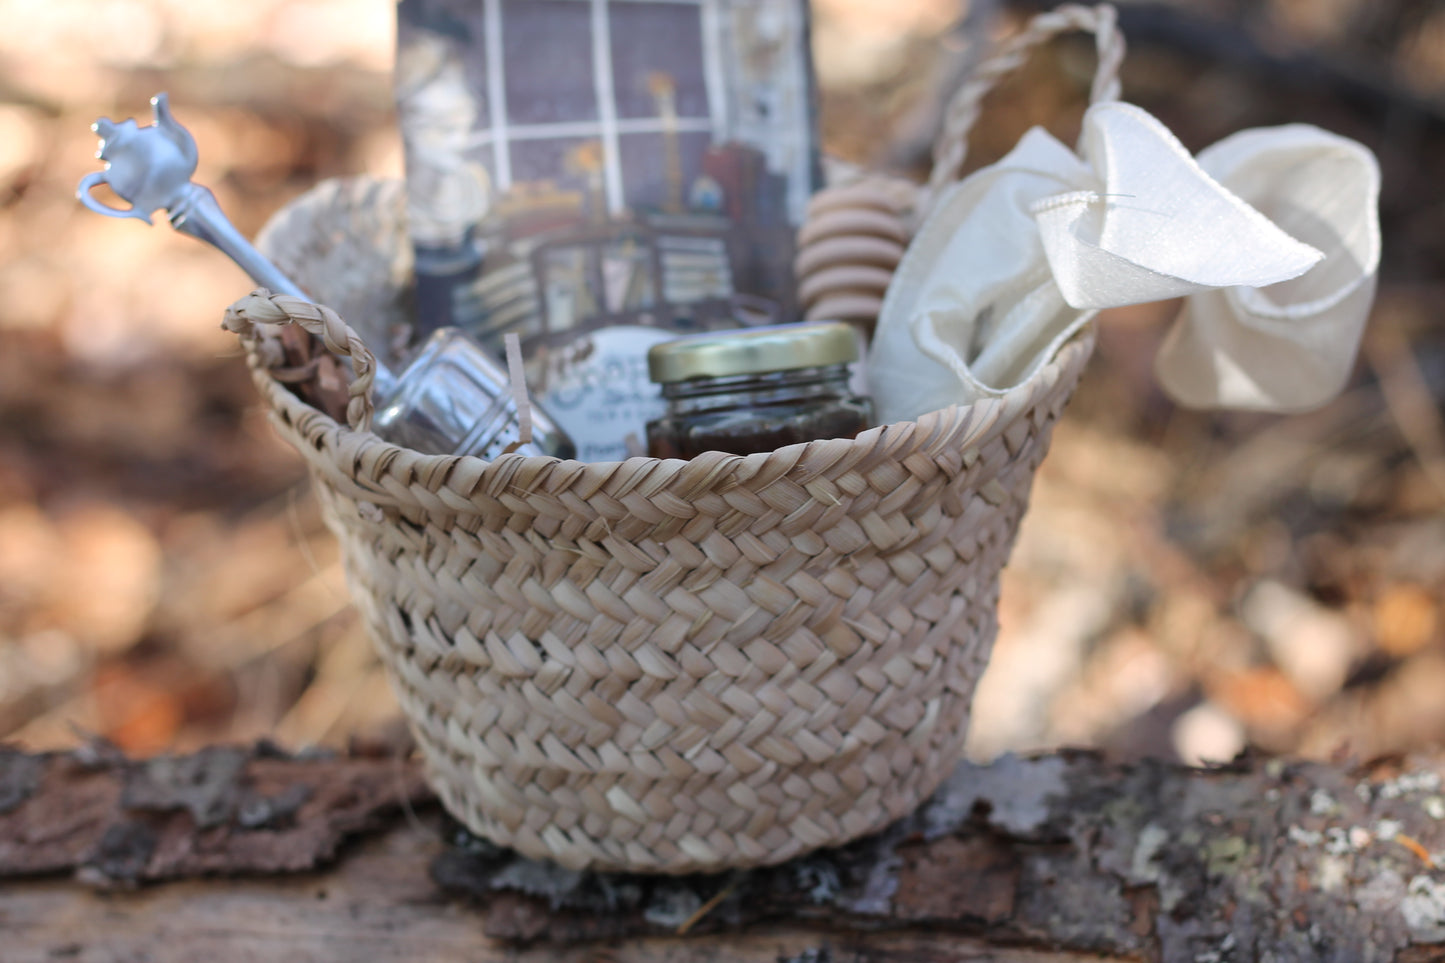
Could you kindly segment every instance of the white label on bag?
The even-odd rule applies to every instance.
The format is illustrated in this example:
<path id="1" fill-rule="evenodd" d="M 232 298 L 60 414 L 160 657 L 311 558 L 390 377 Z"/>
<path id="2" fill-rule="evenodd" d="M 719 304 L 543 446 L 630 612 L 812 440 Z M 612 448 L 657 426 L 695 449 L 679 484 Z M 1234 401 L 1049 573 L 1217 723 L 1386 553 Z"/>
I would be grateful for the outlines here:
<path id="1" fill-rule="evenodd" d="M 598 329 L 585 336 L 592 346 L 584 357 L 549 375 L 546 390 L 539 399 L 576 444 L 578 460 L 586 462 L 623 460 L 629 456 L 627 439 L 630 434 L 645 446 L 645 423 L 662 415 L 665 409 L 659 386 L 649 381 L 646 356 L 649 347 L 676 337 L 677 333 L 653 327 L 623 325 Z"/>

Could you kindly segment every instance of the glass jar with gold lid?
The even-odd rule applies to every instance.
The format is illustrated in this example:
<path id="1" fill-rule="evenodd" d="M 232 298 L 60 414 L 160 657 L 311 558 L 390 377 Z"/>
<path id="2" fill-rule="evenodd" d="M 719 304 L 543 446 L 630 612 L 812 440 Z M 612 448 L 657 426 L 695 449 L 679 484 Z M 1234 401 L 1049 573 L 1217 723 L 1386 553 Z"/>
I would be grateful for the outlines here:
<path id="1" fill-rule="evenodd" d="M 849 365 L 859 358 L 857 335 L 848 324 L 827 322 L 789 324 L 683 337 L 653 346 L 648 353 L 649 376 L 660 385 L 668 411 L 647 425 L 648 451 L 654 457 L 689 459 L 707 450 L 743 454 L 770 451 L 790 444 L 828 438 L 851 438 L 873 423 L 872 402 L 849 388 Z"/>

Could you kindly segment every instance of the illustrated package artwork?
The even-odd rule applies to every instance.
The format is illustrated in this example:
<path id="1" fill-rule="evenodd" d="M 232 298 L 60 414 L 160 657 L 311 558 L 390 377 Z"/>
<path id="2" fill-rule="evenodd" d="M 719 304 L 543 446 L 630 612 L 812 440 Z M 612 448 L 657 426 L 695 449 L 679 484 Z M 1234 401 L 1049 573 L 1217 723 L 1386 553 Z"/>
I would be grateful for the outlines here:
<path id="1" fill-rule="evenodd" d="M 397 99 L 405 146 L 409 230 L 416 252 L 418 325 L 457 324 L 500 356 L 507 332 L 520 336 L 531 391 L 573 437 L 582 461 L 622 458 L 663 404 L 646 374 L 646 348 L 683 333 L 797 319 L 792 267 L 795 232 L 818 177 L 806 0 L 402 0 L 398 7 Z"/>

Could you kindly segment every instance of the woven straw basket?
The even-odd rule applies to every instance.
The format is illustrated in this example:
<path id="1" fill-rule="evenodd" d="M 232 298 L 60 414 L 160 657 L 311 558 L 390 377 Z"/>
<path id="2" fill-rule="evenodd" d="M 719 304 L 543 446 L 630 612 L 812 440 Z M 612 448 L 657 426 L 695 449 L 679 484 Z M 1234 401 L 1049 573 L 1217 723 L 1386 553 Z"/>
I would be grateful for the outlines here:
<path id="1" fill-rule="evenodd" d="M 496 460 L 424 455 L 386 443 L 369 432 L 371 357 L 360 338 L 329 309 L 259 292 L 232 306 L 226 324 L 241 333 L 254 379 L 280 433 L 307 461 L 329 525 L 340 542 L 350 586 L 445 805 L 472 830 L 529 856 L 550 858 L 568 867 L 681 873 L 773 863 L 873 832 L 918 806 L 960 760 L 972 694 L 994 640 L 998 582 L 1050 434 L 1092 348 L 1090 335 L 1075 340 L 1039 375 L 1005 396 L 866 431 L 856 439 L 819 441 L 746 457 L 709 453 L 688 462 L 645 458 L 590 464 L 510 454 Z M 267 231 L 266 246 L 308 290 L 359 304 L 394 304 L 395 262 L 405 247 L 397 190 L 353 185 L 318 191 L 289 208 Z M 304 403 L 276 378 L 275 324 L 297 323 L 356 364 L 346 427 Z M 1082 24 L 1103 36 L 1092 9 L 1015 41 L 1016 47 Z"/>

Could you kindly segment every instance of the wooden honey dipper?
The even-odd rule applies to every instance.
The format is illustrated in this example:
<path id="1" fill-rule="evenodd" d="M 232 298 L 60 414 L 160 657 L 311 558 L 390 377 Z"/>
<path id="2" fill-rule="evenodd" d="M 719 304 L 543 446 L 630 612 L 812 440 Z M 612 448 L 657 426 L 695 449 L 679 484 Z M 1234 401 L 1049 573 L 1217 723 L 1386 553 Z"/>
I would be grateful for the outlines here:
<path id="1" fill-rule="evenodd" d="M 906 212 L 916 188 L 896 179 L 872 176 L 843 185 L 824 189 L 811 199 L 799 235 L 795 271 L 799 284 L 799 296 L 807 320 L 845 320 L 871 337 L 888 285 L 910 239 Z"/>

